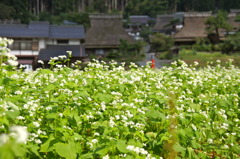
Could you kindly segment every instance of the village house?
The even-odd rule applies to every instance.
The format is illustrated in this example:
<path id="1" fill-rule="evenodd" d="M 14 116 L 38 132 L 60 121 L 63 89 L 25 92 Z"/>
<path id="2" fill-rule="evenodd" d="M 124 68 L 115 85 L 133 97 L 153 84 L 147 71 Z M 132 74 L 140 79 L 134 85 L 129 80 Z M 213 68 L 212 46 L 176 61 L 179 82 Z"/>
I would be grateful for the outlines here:
<path id="1" fill-rule="evenodd" d="M 106 54 L 112 50 L 117 49 L 118 49 L 120 44 L 120 40 L 125 40 L 129 42 L 127 43 L 134 43 L 134 41 L 132 37 L 126 32 L 122 26 L 122 16 L 120 15 L 90 15 L 90 22 L 91 26 L 89 30 L 87 30 L 86 35 L 85 44 L 86 54 L 89 55 L 105 56 Z"/>
<path id="2" fill-rule="evenodd" d="M 157 15 L 157 21 L 153 28 L 152 29 L 153 32 L 159 32 L 165 34 L 171 35 L 174 30 L 173 26 L 170 25 L 171 21 L 175 20 L 174 19 L 174 15 L 172 14 L 167 14 L 165 15 Z"/>
<path id="3" fill-rule="evenodd" d="M 150 24 L 148 24 L 151 19 L 149 16 L 145 15 L 131 15 L 133 16 L 129 16 L 128 32 L 135 34 L 140 32 L 143 26 L 147 26 L 146 27 Z"/>
<path id="4" fill-rule="evenodd" d="M 60 55 L 67 55 L 66 51 L 72 51 L 73 57 L 79 58 L 85 56 L 85 51 L 83 45 L 85 37 L 84 27 L 81 25 L 50 25 L 49 22 L 31 22 L 28 24 L 0 24 L 0 37 L 4 37 L 15 40 L 14 42 L 10 47 L 11 51 L 10 53 L 15 55 L 18 59 L 19 64 L 24 65 L 27 69 L 31 70 L 37 64 L 36 61 L 38 60 L 42 60 L 47 62 L 50 58 L 50 57 L 54 57 Z"/>
<path id="5" fill-rule="evenodd" d="M 174 41 L 175 39 L 175 44 L 179 45 L 184 44 L 194 44 L 198 38 L 207 38 L 206 25 L 205 23 L 208 17 L 212 16 L 212 13 L 210 12 L 190 12 L 184 14 L 183 28 L 181 29 L 173 35 Z M 240 30 L 240 22 L 237 22 L 236 19 L 237 13 L 234 9 L 235 12 L 231 12 L 228 14 L 228 18 L 227 23 L 231 25 L 232 26 L 231 30 L 228 30 L 220 29 L 220 39 L 223 40 L 226 38 L 226 35 L 231 34 L 233 34 Z"/>
<path id="6" fill-rule="evenodd" d="M 183 28 L 174 34 L 173 37 L 175 41 L 175 44 L 179 45 L 182 44 L 194 44 L 198 37 L 199 38 L 206 38 L 207 36 L 206 30 L 205 29 L 206 27 L 205 22 L 210 15 L 211 17 L 211 12 L 195 12 L 193 13 L 185 13 L 184 16 L 183 24 Z"/>

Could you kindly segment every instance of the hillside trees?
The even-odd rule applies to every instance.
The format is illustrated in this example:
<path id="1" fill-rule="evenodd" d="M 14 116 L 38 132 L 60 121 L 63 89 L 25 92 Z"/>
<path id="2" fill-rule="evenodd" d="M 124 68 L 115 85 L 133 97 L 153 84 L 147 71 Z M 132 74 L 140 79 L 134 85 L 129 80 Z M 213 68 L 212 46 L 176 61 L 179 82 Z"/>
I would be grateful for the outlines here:
<path id="1" fill-rule="evenodd" d="M 236 9 L 240 8 L 240 3 L 238 3 L 239 0 L 182 0 L 67 0 L 69 1 L 61 0 L 5 0 L 1 0 L 1 13 L 0 19 L 20 19 L 24 24 L 31 20 L 39 20 L 42 15 L 46 15 L 49 17 L 54 16 L 58 16 L 62 14 L 78 14 L 83 12 L 92 13 L 124 13 L 125 19 L 130 15 L 148 15 L 155 18 L 157 14 L 167 13 L 171 13 L 177 11 L 210 11 L 223 10 L 228 11 L 233 8 Z"/>

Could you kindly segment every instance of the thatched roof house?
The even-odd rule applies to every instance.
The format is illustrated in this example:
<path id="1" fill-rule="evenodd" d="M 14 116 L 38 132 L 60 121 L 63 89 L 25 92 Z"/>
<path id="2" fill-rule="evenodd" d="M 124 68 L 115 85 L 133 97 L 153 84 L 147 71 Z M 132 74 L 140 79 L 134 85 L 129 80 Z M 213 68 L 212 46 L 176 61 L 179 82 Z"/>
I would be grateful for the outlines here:
<path id="1" fill-rule="evenodd" d="M 207 37 L 207 34 L 205 30 L 206 27 L 205 22 L 208 17 L 211 16 L 211 13 L 207 12 L 205 13 L 185 13 L 184 18 L 184 25 L 182 29 L 174 35 L 175 42 L 178 43 L 194 43 L 197 38 L 200 38 Z"/>
<path id="2" fill-rule="evenodd" d="M 91 53 L 89 52 L 104 54 L 105 50 L 114 49 L 119 47 L 120 42 L 121 38 L 122 40 L 126 40 L 130 43 L 133 43 L 134 41 L 127 33 L 122 26 L 122 16 L 118 15 L 90 15 L 90 19 L 91 27 L 86 33 L 85 45 L 86 51 L 86 52 Z"/>
<path id="3" fill-rule="evenodd" d="M 234 32 L 240 31 L 240 22 L 236 21 L 236 15 L 237 17 L 236 13 L 230 13 L 228 16 L 228 25 L 229 23 L 232 27 L 232 28 L 231 32 L 236 33 Z"/>
<path id="4" fill-rule="evenodd" d="M 155 25 L 152 29 L 153 32 L 159 32 L 168 34 L 172 34 L 171 33 L 173 30 L 172 26 L 168 25 L 172 22 L 171 21 L 175 20 L 174 19 L 174 15 L 172 14 L 168 14 L 166 15 L 158 15 L 157 17 L 157 21 Z"/>
<path id="5" fill-rule="evenodd" d="M 235 13 L 233 14 L 239 15 L 240 13 L 240 9 L 230 9 L 230 13 Z"/>

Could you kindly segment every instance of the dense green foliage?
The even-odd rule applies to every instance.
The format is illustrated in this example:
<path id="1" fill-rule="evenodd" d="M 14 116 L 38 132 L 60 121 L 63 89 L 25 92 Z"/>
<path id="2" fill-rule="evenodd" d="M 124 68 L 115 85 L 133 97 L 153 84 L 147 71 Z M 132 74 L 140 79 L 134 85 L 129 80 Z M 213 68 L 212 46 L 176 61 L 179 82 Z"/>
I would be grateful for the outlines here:
<path id="1" fill-rule="evenodd" d="M 105 159 L 112 158 L 137 158 L 158 159 L 175 157 L 192 159 L 205 158 L 239 158 L 240 120 L 239 104 L 240 86 L 240 70 L 229 63 L 228 67 L 215 66 L 196 70 L 197 62 L 192 66 L 187 66 L 183 61 L 174 62 L 171 67 L 154 70 L 148 67 L 140 68 L 133 63 L 128 71 L 114 62 L 108 64 L 96 62 L 90 64 L 82 71 L 78 69 L 72 69 L 53 62 L 57 57 L 52 59 L 52 65 L 57 67 L 51 70 L 39 69 L 33 72 L 23 72 L 19 70 L 6 70 L 6 65 L 1 64 L 0 71 L 0 158 L 8 159 L 21 158 L 63 158 L 70 159 L 101 158 Z M 7 55 L 6 41 L 1 42 L 1 54 Z"/>
<path id="2" fill-rule="evenodd" d="M 166 51 L 170 50 L 170 49 L 173 45 L 174 43 L 173 38 L 167 35 L 161 34 L 162 33 L 157 33 L 153 35 L 152 34 L 150 38 L 151 50 L 157 52 L 162 51 Z"/>
<path id="3" fill-rule="evenodd" d="M 222 46 L 222 52 L 228 54 L 237 53 L 235 52 L 240 52 L 240 42 L 239 44 L 240 38 L 240 33 L 236 33 L 238 34 L 231 35 L 230 34 L 224 42 Z"/>
<path id="4" fill-rule="evenodd" d="M 109 2 L 105 3 L 105 0 L 93 0 L 89 1 L 77 0 L 67 0 L 69 1 L 61 0 L 52 0 L 48 1 L 42 0 L 36 0 L 32 1 L 26 0 L 2 0 L 0 5 L 1 7 L 0 19 L 4 19 L 8 18 L 19 19 L 25 24 L 31 20 L 48 20 L 51 16 L 55 17 L 64 14 L 74 14 L 83 12 L 88 13 L 124 13 L 125 17 L 129 15 L 137 15 L 135 14 L 143 15 L 147 15 L 155 17 L 158 14 L 166 13 L 170 13 L 178 11 L 211 11 L 222 10 L 229 11 L 229 9 L 235 9 L 240 8 L 240 3 L 236 0 L 179 0 L 128 0 L 128 4 L 124 4 L 123 0 L 116 0 L 117 5 Z M 43 18 L 42 14 L 47 15 L 44 19 Z M 54 20 L 51 22 L 55 22 Z"/>
<path id="5" fill-rule="evenodd" d="M 134 43 L 130 44 L 125 40 L 120 40 L 119 50 L 113 50 L 108 54 L 104 60 L 105 61 L 115 60 L 119 62 L 127 62 L 128 65 L 130 61 L 131 62 L 141 61 L 145 56 L 144 48 L 146 44 L 142 41 L 137 41 Z"/>

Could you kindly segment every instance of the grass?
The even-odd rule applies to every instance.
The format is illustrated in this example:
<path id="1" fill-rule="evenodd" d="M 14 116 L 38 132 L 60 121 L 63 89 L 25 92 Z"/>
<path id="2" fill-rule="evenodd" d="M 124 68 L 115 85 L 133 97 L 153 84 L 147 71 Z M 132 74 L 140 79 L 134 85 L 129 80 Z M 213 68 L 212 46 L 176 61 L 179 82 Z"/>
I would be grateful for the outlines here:
<path id="1" fill-rule="evenodd" d="M 219 60 L 221 61 L 221 65 L 223 66 L 228 64 L 230 58 L 231 59 L 233 60 L 233 65 L 240 67 L 240 56 L 239 54 L 229 55 L 223 54 L 220 52 L 199 52 L 192 50 L 181 50 L 179 54 L 178 59 L 180 59 L 186 62 L 187 64 L 192 65 L 196 60 L 199 64 L 199 67 L 204 67 L 208 65 L 206 64 L 210 64 L 214 66 L 218 63 L 215 61 Z"/>

